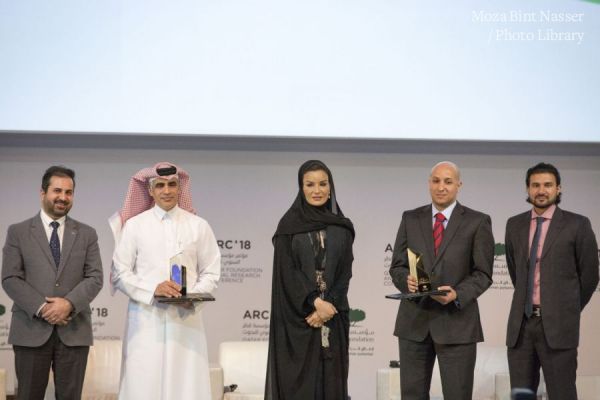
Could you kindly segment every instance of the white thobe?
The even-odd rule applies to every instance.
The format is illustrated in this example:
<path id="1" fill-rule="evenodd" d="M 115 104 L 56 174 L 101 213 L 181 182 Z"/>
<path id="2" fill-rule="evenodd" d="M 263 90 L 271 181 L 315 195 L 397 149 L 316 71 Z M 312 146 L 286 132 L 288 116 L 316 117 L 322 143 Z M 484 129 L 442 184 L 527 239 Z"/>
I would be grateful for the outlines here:
<path id="1" fill-rule="evenodd" d="M 114 252 L 111 279 L 112 285 L 130 298 L 129 302 L 123 353 L 119 400 L 185 400 L 189 399 L 210 400 L 210 384 L 207 347 L 201 312 L 202 305 L 196 302 L 193 309 L 157 303 L 153 296 L 157 285 L 170 278 L 170 258 L 178 254 L 182 264 L 187 267 L 187 283 L 188 293 L 209 293 L 216 288 L 220 275 L 220 253 L 213 232 L 205 220 L 178 207 L 167 212 L 156 206 L 126 221 L 120 240 Z"/>

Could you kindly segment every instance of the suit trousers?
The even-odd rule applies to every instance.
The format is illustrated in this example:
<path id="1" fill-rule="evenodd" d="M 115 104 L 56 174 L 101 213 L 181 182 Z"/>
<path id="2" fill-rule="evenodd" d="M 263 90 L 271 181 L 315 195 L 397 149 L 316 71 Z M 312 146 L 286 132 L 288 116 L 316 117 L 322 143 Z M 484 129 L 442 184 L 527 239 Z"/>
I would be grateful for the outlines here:
<path id="1" fill-rule="evenodd" d="M 62 343 L 55 327 L 50 337 L 46 343 L 39 347 L 13 346 L 15 357 L 15 370 L 18 383 L 17 400 L 43 400 L 48 382 L 50 369 L 51 367 L 54 375 L 55 392 L 57 400 L 75 400 L 81 398 L 89 348 L 89 346 L 67 346 Z"/>
<path id="2" fill-rule="evenodd" d="M 433 341 L 429 334 L 424 341 L 418 342 L 399 338 L 400 356 L 400 374 L 401 396 L 402 400 L 429 400 L 429 394 L 434 364 L 437 355 L 440 372 L 444 400 L 472 400 L 474 372 L 476 357 L 476 343 L 458 344 L 440 344 Z"/>
<path id="3" fill-rule="evenodd" d="M 511 388 L 528 388 L 536 392 L 540 381 L 540 366 L 543 371 L 549 400 L 577 400 L 576 381 L 577 359 L 577 348 L 565 349 L 553 349 L 548 346 L 544 333 L 543 317 L 532 316 L 530 319 L 524 317 L 516 346 L 507 350 Z"/>

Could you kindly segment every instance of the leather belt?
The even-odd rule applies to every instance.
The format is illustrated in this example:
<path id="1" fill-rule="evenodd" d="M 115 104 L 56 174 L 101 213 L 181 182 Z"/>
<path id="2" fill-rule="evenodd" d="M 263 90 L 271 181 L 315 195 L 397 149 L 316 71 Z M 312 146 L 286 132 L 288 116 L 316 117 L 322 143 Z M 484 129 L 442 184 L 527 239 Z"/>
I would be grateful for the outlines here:
<path id="1" fill-rule="evenodd" d="M 531 317 L 541 317 L 541 306 L 537 305 L 533 305 L 532 309 L 532 313 Z"/>

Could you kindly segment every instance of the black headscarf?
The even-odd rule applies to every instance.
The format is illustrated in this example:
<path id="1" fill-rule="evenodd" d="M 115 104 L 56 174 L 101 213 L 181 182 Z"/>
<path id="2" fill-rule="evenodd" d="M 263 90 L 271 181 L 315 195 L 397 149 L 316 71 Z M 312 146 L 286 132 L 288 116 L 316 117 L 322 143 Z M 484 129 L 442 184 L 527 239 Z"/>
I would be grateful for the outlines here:
<path id="1" fill-rule="evenodd" d="M 353 239 L 355 234 L 352 222 L 344 216 L 336 200 L 334 181 L 330 170 L 324 163 L 318 160 L 310 160 L 303 163 L 298 172 L 298 180 L 299 192 L 294 202 L 290 208 L 281 219 L 279 223 L 273 239 L 279 235 L 290 235 L 324 229 L 329 225 L 337 225 L 345 228 L 351 231 Z M 306 200 L 303 190 L 303 179 L 306 172 L 320 170 L 327 172 L 330 188 L 330 197 L 326 203 L 322 206 L 318 207 L 310 205 Z"/>

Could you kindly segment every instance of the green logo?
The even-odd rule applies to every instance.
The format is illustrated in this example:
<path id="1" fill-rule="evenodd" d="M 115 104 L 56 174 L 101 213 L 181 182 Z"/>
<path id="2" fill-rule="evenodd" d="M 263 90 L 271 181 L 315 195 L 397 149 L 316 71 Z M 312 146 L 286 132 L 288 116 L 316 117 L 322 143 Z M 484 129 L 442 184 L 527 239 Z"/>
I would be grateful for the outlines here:
<path id="1" fill-rule="evenodd" d="M 6 307 L 4 305 L 0 304 L 0 316 L 5 314 L 6 310 Z"/>
<path id="2" fill-rule="evenodd" d="M 496 243 L 494 247 L 494 258 L 496 259 L 500 256 L 502 256 L 506 254 L 505 244 L 501 243 Z"/>
<path id="3" fill-rule="evenodd" d="M 350 326 L 355 326 L 357 322 L 358 322 L 362 321 L 366 319 L 366 314 L 363 310 L 357 309 L 350 309 L 349 314 Z"/>

